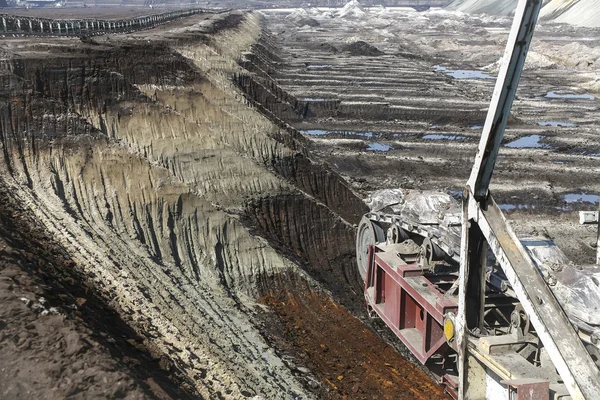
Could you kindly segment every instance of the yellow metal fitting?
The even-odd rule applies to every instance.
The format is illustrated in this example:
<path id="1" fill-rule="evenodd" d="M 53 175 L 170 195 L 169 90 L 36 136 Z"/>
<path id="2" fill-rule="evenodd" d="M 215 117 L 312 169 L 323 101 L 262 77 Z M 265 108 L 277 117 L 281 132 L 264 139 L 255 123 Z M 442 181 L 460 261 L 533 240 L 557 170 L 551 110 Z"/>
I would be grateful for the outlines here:
<path id="1" fill-rule="evenodd" d="M 450 342 L 454 340 L 455 334 L 455 330 L 454 323 L 451 317 L 450 316 L 446 316 L 444 320 L 444 332 L 447 342 Z"/>

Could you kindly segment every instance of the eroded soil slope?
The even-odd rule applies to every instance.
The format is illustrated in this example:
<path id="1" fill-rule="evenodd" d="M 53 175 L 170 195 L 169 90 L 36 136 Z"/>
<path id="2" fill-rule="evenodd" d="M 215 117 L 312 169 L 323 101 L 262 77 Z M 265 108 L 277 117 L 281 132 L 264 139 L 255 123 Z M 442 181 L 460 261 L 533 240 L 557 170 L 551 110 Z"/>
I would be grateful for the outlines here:
<path id="1" fill-rule="evenodd" d="M 93 288 L 85 284 L 73 270 L 74 262 L 64 248 L 35 223 L 25 208 L 13 203 L 4 189 L 0 189 L 0 196 L 3 206 L 0 212 L 0 356 L 3 361 L 0 371 L 0 395 L 6 399 L 47 398 L 79 398 L 134 399 L 147 398 L 172 399 L 193 397 L 184 389 L 190 385 L 173 371 L 170 361 L 159 352 L 145 347 L 140 336 L 127 326 L 115 311 L 105 306 L 96 297 Z"/>
<path id="2" fill-rule="evenodd" d="M 289 323 L 306 325 L 316 343 L 322 337 L 332 342 L 337 325 L 356 327 L 363 325 L 347 310 L 362 315 L 361 285 L 354 264 L 354 228 L 366 206 L 331 167 L 312 162 L 305 138 L 259 103 L 252 103 L 240 92 L 236 78 L 247 73 L 239 64 L 245 51 L 260 42 L 264 34 L 259 14 L 230 13 L 199 15 L 145 32 L 84 40 L 61 38 L 13 38 L 2 41 L 0 116 L 2 155 L 0 169 L 7 216 L 2 237 L 10 247 L 5 265 L 6 293 L 17 314 L 7 308 L 0 318 L 12 321 L 1 343 L 18 343 L 5 354 L 12 359 L 40 358 L 49 345 L 27 326 L 48 317 L 48 330 L 56 322 L 58 354 L 48 355 L 66 367 L 55 370 L 57 393 L 71 389 L 76 396 L 127 397 L 286 398 L 337 397 L 359 392 L 378 398 L 400 393 L 430 392 L 435 386 L 411 364 L 402 364 L 403 374 L 413 373 L 424 384 L 393 378 L 387 365 L 378 363 L 367 368 L 371 377 L 349 387 L 345 383 L 332 385 L 325 357 L 310 358 L 307 369 L 299 370 L 298 352 L 280 355 L 298 344 Z M 346 364 L 347 376 L 361 376 L 371 356 L 370 345 L 382 353 L 395 351 L 364 326 L 348 338 L 348 349 L 357 349 Z M 299 322 L 283 319 L 284 330 L 275 333 L 269 323 L 281 313 L 282 303 L 270 301 L 266 310 L 255 301 L 268 293 L 273 300 L 290 291 L 317 301 Z M 47 303 L 48 315 L 34 314 L 15 298 L 28 289 L 39 279 L 50 281 L 44 299 L 64 292 L 66 297 Z M 31 374 L 11 373 L 3 377 L 19 399 L 28 387 L 44 398 L 45 380 L 30 386 Z M 19 332 L 31 332 L 31 346 L 19 338 Z M 68 361 L 76 355 L 85 367 L 76 371 L 80 363 Z M 58 260 L 43 256 L 46 246 Z M 336 360 L 349 356 L 339 347 Z M 83 382 L 70 376 L 83 373 Z M 42 362 L 37 367 L 43 375 L 46 368 Z M 42 301 L 32 297 L 30 307 Z M 283 337 L 281 346 L 273 334 Z"/>

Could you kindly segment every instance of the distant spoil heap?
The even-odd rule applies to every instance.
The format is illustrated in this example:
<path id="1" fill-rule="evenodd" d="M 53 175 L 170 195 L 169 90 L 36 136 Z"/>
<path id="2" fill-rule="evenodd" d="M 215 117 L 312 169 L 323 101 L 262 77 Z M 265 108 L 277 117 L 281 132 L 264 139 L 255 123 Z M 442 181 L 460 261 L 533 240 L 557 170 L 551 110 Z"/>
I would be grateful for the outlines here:
<path id="1" fill-rule="evenodd" d="M 595 28 L 600 26 L 600 0 L 551 0 L 546 3 L 540 13 L 540 20 L 545 21 L 559 23 L 565 23 L 577 26 Z M 444 9 L 451 11 L 456 11 L 474 14 L 486 14 L 496 16 L 507 16 L 512 14 L 516 8 L 518 0 L 501 0 L 491 2 L 487 0 L 456 0 Z"/>
<path id="2" fill-rule="evenodd" d="M 496 1 L 482 0 L 455 0 L 445 9 L 451 11 L 457 11 L 474 14 L 485 14 L 501 16 L 506 16 L 512 13 L 517 6 L 518 0 L 500 0 Z"/>
<path id="3" fill-rule="evenodd" d="M 552 0 L 543 8 L 540 14 L 541 21 L 550 21 L 558 23 L 566 23 L 578 26 L 595 28 L 600 27 L 600 0 Z"/>

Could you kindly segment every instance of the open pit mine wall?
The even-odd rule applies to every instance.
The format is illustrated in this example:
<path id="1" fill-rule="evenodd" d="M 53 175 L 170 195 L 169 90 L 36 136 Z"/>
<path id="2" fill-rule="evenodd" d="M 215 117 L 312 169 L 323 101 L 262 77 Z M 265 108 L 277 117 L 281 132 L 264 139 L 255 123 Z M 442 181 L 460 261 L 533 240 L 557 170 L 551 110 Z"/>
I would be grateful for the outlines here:
<path id="1" fill-rule="evenodd" d="M 372 121 L 414 120 L 419 121 L 426 120 L 439 122 L 441 118 L 461 121 L 470 120 L 485 120 L 486 111 L 426 109 L 415 107 L 409 107 L 395 106 L 387 102 L 362 102 L 342 101 L 336 98 L 322 99 L 314 101 L 297 97 L 277 84 L 277 78 L 281 77 L 280 72 L 282 59 L 278 56 L 279 50 L 276 42 L 265 27 L 257 43 L 251 46 L 250 51 L 244 53 L 239 64 L 244 68 L 244 72 L 235 75 L 234 80 L 239 88 L 251 102 L 261 109 L 263 113 L 282 126 L 287 125 L 283 121 L 297 122 L 308 119 L 322 119 L 331 117 L 338 119 L 360 119 Z"/>
<path id="2" fill-rule="evenodd" d="M 329 100 L 317 102 L 312 102 L 299 99 L 286 91 L 278 85 L 274 78 L 279 68 L 277 64 L 282 62 L 281 58 L 277 55 L 279 50 L 275 44 L 271 34 L 263 26 L 263 32 L 258 42 L 252 45 L 249 51 L 244 53 L 240 62 L 245 71 L 234 76 L 234 80 L 238 86 L 257 107 L 261 108 L 261 111 L 280 124 L 299 122 L 304 119 L 310 118 L 336 115 L 341 104 L 339 100 Z"/>
<path id="3" fill-rule="evenodd" d="M 0 62 L 1 184 L 10 191 L 13 201 L 29 209 L 32 216 L 72 255 L 77 273 L 144 338 L 147 346 L 163 354 L 186 377 L 188 389 L 207 397 L 218 394 L 231 399 L 258 394 L 268 398 L 304 396 L 302 387 L 264 341 L 254 320 L 253 299 L 276 287 L 285 287 L 297 281 L 325 288 L 350 307 L 359 307 L 360 300 L 351 294 L 359 281 L 353 263 L 355 225 L 366 208 L 339 176 L 308 159 L 301 136 L 274 123 L 249 104 L 233 83 L 233 75 L 246 73 L 238 64 L 242 53 L 259 40 L 262 31 L 258 14 L 214 15 L 212 25 L 192 28 L 156 42 L 117 40 L 103 46 L 82 42 L 50 47 L 48 54 L 42 52 L 7 58 Z"/>
<path id="4" fill-rule="evenodd" d="M 1 25 L 0 28 L 0 34 L 31 35 L 58 36 L 89 36 L 113 33 L 126 33 L 152 28 L 178 19 L 209 12 L 201 9 L 184 10 L 173 11 L 157 14 L 126 19 L 115 20 L 81 19 L 58 20 L 52 19 L 29 17 L 0 14 Z"/>

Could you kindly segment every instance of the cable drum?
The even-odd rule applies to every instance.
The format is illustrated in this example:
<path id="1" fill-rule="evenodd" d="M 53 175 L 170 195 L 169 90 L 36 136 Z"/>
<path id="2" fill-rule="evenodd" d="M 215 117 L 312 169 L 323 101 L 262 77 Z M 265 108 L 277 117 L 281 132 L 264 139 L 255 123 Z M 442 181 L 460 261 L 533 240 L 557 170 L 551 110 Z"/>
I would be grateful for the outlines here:
<path id="1" fill-rule="evenodd" d="M 371 220 L 364 215 L 358 227 L 356 246 L 356 253 L 358 270 L 361 277 L 364 281 L 366 277 L 366 272 L 369 260 L 368 259 L 368 250 L 369 246 L 384 242 L 386 241 L 386 236 L 384 230 L 379 223 Z"/>

